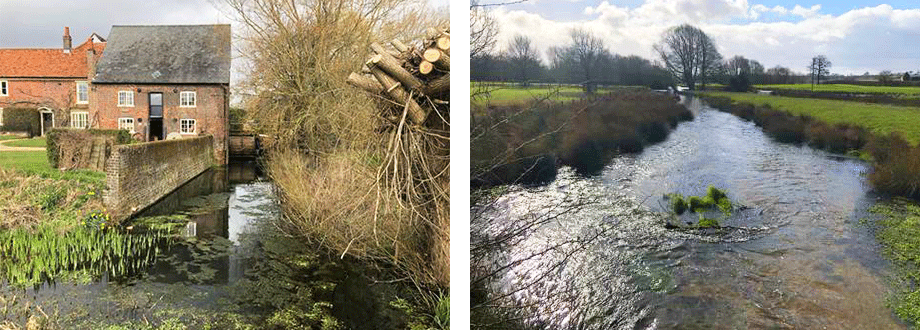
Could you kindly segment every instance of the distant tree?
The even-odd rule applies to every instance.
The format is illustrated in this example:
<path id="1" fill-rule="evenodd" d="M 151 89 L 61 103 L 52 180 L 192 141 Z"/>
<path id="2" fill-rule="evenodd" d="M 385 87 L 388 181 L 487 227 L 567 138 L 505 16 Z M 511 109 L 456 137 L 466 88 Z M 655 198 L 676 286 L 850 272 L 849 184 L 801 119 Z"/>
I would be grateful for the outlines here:
<path id="1" fill-rule="evenodd" d="M 812 80 L 812 84 L 820 84 L 822 77 L 829 75 L 829 69 L 833 64 L 823 55 L 818 55 L 812 59 L 812 63 L 808 67 L 811 73 Z"/>
<path id="2" fill-rule="evenodd" d="M 541 65 L 537 49 L 533 46 L 530 38 L 520 35 L 516 35 L 511 41 L 506 52 L 506 56 L 510 62 L 514 80 L 522 84 L 526 84 L 530 80 L 536 78 L 539 74 L 541 70 Z"/>
<path id="3" fill-rule="evenodd" d="M 655 49 L 668 71 L 678 80 L 692 90 L 696 90 L 697 81 L 704 84 L 711 75 L 715 72 L 721 71 L 721 57 L 710 37 L 701 30 L 688 24 L 684 24 L 670 29 L 664 34 L 661 42 L 655 45 Z"/>
<path id="4" fill-rule="evenodd" d="M 792 78 L 790 69 L 780 66 L 775 67 L 767 70 L 766 75 L 767 82 L 773 84 L 787 84 L 791 83 Z"/>
<path id="5" fill-rule="evenodd" d="M 565 50 L 561 52 L 561 62 L 567 62 L 574 66 L 583 85 L 586 92 L 591 93 L 595 92 L 597 72 L 600 68 L 601 59 L 605 54 L 610 54 L 605 48 L 601 40 L 586 30 L 580 29 L 573 29 L 570 33 L 571 43 Z"/>
<path id="6" fill-rule="evenodd" d="M 765 69 L 762 64 L 755 60 L 749 60 L 750 73 L 751 83 L 754 84 L 760 84 L 764 82 Z"/>
<path id="7" fill-rule="evenodd" d="M 892 82 L 892 77 L 893 73 L 889 70 L 884 70 L 879 73 L 878 81 L 886 84 Z"/>
<path id="8" fill-rule="evenodd" d="M 902 81 L 911 81 L 911 77 L 910 72 L 905 72 L 902 76 Z"/>

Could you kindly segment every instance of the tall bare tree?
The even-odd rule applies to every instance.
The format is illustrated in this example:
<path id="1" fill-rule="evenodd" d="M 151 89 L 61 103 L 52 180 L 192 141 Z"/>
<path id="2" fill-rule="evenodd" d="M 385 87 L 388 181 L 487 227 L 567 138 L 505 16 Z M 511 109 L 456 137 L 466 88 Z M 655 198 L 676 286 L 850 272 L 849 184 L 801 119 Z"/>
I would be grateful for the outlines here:
<path id="1" fill-rule="evenodd" d="M 607 51 L 604 47 L 601 39 L 595 36 L 586 30 L 580 29 L 575 29 L 570 32 L 571 44 L 568 48 L 568 52 L 575 64 L 579 70 L 580 75 L 583 79 L 583 85 L 586 92 L 591 93 L 595 92 L 596 82 L 596 75 L 601 59 Z"/>
<path id="2" fill-rule="evenodd" d="M 665 32 L 661 42 L 654 47 L 665 66 L 672 75 L 692 90 L 696 90 L 696 82 L 703 82 L 704 86 L 708 78 L 714 75 L 721 67 L 720 63 L 722 59 L 710 37 L 701 30 L 688 24 L 684 24 L 673 28 Z"/>
<path id="3" fill-rule="evenodd" d="M 778 84 L 786 84 L 791 83 L 791 73 L 790 69 L 781 66 L 777 66 L 766 71 L 766 75 L 769 79 L 769 83 Z"/>
<path id="4" fill-rule="evenodd" d="M 470 8 L 470 57 L 474 58 L 491 52 L 495 45 L 497 36 L 499 31 L 497 23 L 487 8 L 479 4 L 479 0 L 472 0 Z"/>
<path id="5" fill-rule="evenodd" d="M 823 55 L 819 55 L 812 58 L 812 63 L 808 67 L 811 73 L 812 80 L 812 84 L 820 84 L 823 76 L 829 75 L 829 69 L 833 64 Z"/>
<path id="6" fill-rule="evenodd" d="M 532 44 L 532 40 L 528 37 L 520 35 L 516 35 L 509 44 L 506 54 L 511 63 L 515 78 L 520 83 L 525 83 L 530 79 L 534 79 L 539 69 L 540 69 L 539 54 L 537 50 Z"/>

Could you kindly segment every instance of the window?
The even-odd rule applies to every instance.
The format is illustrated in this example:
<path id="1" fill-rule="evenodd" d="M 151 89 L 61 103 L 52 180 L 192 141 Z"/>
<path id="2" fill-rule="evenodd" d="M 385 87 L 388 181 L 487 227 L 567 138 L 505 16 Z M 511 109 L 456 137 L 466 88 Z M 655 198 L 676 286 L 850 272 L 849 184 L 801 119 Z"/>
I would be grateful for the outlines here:
<path id="1" fill-rule="evenodd" d="M 119 118 L 118 127 L 118 128 L 122 130 L 126 130 L 133 134 L 135 133 L 134 119 L 132 118 Z"/>
<path id="2" fill-rule="evenodd" d="M 180 122 L 180 133 L 183 134 L 195 134 L 196 130 L 196 120 L 194 119 L 181 119 Z"/>
<path id="3" fill-rule="evenodd" d="M 0 80 L 0 96 L 8 96 L 8 81 L 4 80 Z"/>
<path id="4" fill-rule="evenodd" d="M 76 104 L 88 104 L 88 81 L 76 81 Z"/>
<path id="5" fill-rule="evenodd" d="M 133 107 L 134 105 L 134 93 L 131 91 L 119 91 L 118 94 L 118 106 L 121 107 Z"/>
<path id="6" fill-rule="evenodd" d="M 88 128 L 88 112 L 71 112 L 71 127 L 76 128 Z"/>
<path id="7" fill-rule="evenodd" d="M 184 92 L 180 92 L 180 107 L 195 107 L 196 105 L 196 92 L 192 91 L 182 91 Z"/>

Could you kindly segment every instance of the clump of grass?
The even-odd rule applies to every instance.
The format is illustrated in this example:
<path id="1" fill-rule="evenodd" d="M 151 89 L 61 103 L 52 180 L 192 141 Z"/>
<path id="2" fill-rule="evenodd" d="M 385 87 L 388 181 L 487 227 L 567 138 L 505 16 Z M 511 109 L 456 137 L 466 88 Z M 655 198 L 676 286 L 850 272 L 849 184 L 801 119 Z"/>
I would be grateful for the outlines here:
<path id="1" fill-rule="evenodd" d="M 668 194 L 664 196 L 669 199 L 670 208 L 672 212 L 677 215 L 682 215 L 687 209 L 692 212 L 698 214 L 700 219 L 697 225 L 698 228 L 707 228 L 720 227 L 718 219 L 712 219 L 704 217 L 703 213 L 712 208 L 718 208 L 723 214 L 726 217 L 730 216 L 733 206 L 725 191 L 710 185 L 707 189 L 706 195 L 702 196 L 689 196 L 685 198 L 679 194 Z"/>

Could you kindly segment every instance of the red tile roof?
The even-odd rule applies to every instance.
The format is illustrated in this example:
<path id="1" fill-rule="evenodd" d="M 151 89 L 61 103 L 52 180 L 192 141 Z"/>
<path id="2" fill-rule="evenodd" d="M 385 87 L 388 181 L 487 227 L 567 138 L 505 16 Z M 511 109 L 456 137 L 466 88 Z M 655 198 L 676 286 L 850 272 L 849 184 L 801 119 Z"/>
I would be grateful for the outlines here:
<path id="1" fill-rule="evenodd" d="M 82 44 L 76 47 L 69 53 L 64 53 L 63 49 L 0 49 L 0 78 L 24 77 L 35 78 L 73 78 L 78 77 L 87 78 L 87 71 L 86 50 L 95 49 L 97 59 L 105 48 L 106 43 L 93 42 L 91 37 Z"/>

